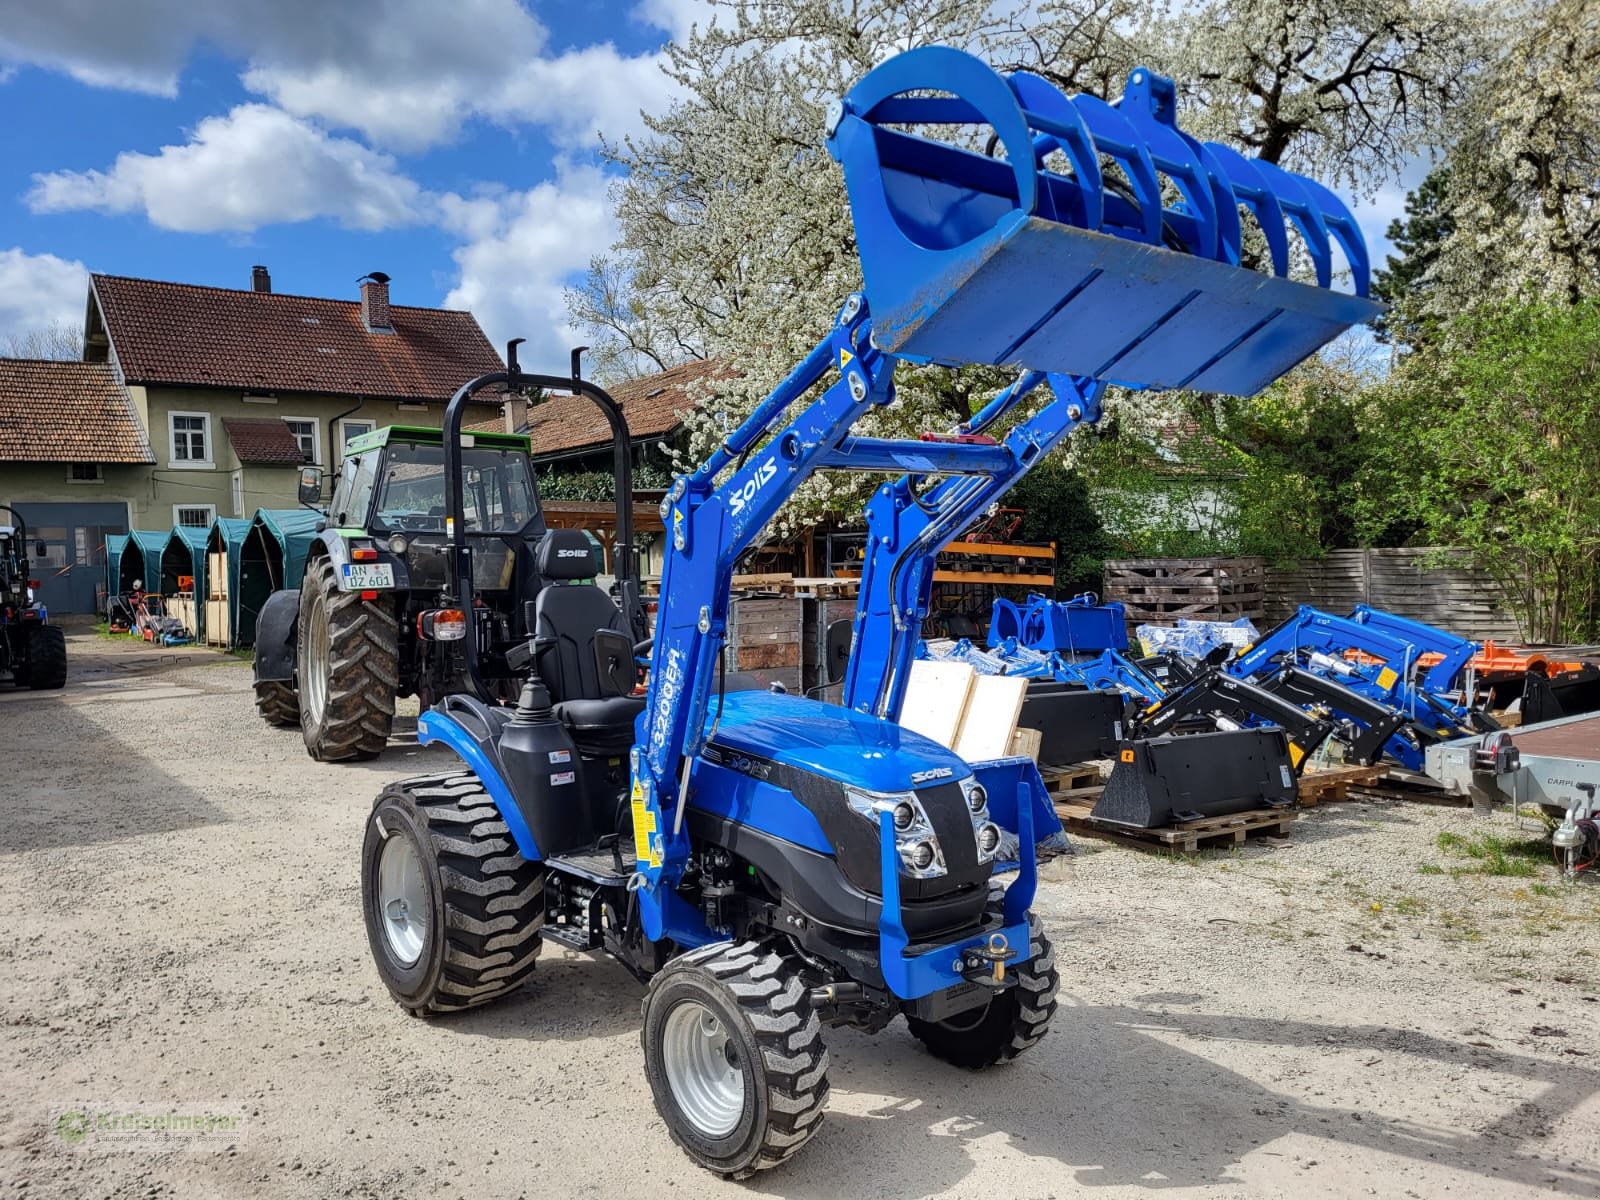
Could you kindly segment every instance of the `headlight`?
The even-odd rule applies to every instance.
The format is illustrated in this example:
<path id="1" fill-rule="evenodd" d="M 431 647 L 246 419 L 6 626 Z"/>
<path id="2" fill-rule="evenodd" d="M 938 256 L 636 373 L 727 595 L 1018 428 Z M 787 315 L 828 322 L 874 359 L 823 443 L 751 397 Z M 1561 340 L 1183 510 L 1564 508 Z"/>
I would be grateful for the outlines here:
<path id="1" fill-rule="evenodd" d="M 991 822 L 987 822 L 978 827 L 976 834 L 976 840 L 980 861 L 990 861 L 998 851 L 1002 838 L 1001 830 L 997 825 Z"/>
<path id="2" fill-rule="evenodd" d="M 397 556 L 404 555 L 409 547 L 408 539 L 402 533 L 396 532 L 389 537 L 387 544 L 390 551 Z"/>
<path id="3" fill-rule="evenodd" d="M 973 813 L 982 812 L 987 806 L 987 793 L 985 788 L 979 783 L 974 780 L 965 789 L 966 797 L 969 808 Z"/>
<path id="4" fill-rule="evenodd" d="M 890 813 L 903 876 L 919 879 L 936 878 L 944 875 L 947 869 L 941 847 L 920 800 L 915 793 L 872 793 L 846 788 L 846 797 L 851 809 L 878 828 L 881 813 Z"/>

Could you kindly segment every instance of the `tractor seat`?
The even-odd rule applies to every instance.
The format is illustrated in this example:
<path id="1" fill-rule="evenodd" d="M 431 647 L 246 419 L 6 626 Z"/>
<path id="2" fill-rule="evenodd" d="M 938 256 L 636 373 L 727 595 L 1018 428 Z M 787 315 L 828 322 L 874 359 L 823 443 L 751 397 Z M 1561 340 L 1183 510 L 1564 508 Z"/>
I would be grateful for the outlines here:
<path id="1" fill-rule="evenodd" d="M 633 743 L 634 720 L 644 707 L 644 699 L 630 695 L 635 674 L 630 653 L 613 670 L 603 670 L 596 644 L 596 634 L 611 633 L 610 641 L 632 648 L 626 618 L 609 595 L 590 582 L 601 570 L 592 541 L 580 530 L 550 529 L 539 540 L 534 562 L 542 582 L 535 605 L 535 636 L 539 673 L 551 693 L 557 717 L 566 725 L 581 753 L 606 756 L 625 752 Z"/>

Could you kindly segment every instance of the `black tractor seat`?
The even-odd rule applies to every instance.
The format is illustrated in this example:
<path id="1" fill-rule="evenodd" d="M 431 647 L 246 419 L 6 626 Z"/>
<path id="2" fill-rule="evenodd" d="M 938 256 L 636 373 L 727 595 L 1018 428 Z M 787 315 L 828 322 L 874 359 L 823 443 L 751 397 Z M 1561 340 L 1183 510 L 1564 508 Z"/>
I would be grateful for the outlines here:
<path id="1" fill-rule="evenodd" d="M 535 608 L 535 641 L 539 674 L 551 692 L 556 715 L 570 731 L 581 753 L 607 757 L 626 752 L 633 743 L 634 720 L 644 708 L 645 699 L 631 694 L 637 675 L 632 659 L 632 645 L 625 616 L 611 597 L 591 582 L 603 567 L 589 537 L 580 530 L 550 529 L 540 538 L 534 559 L 541 582 Z"/>

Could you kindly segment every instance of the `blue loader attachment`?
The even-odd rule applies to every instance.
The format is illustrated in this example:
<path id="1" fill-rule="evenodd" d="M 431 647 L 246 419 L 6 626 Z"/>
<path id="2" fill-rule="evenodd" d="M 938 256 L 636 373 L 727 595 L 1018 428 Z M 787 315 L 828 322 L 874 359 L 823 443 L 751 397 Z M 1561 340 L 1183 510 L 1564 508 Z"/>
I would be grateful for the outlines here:
<path id="1" fill-rule="evenodd" d="M 517 695 L 479 678 L 480 635 L 461 641 L 476 695 L 452 695 L 421 716 L 418 740 L 454 751 L 454 767 L 392 785 L 377 799 L 363 845 L 363 906 L 374 960 L 389 991 L 410 1012 L 447 1013 L 513 992 L 534 971 L 541 942 L 608 953 L 645 985 L 641 1037 L 645 1075 L 669 1135 L 695 1162 L 731 1179 L 783 1164 L 821 1129 L 828 1091 L 824 1027 L 879 1031 L 900 1016 L 931 1055 L 969 1069 L 1007 1063 L 1038 1045 L 1057 1010 L 1053 948 L 1035 911 L 1035 843 L 1056 828 L 1036 765 L 1025 757 L 974 763 L 898 725 L 939 552 L 1075 430 L 1098 420 L 1105 388 L 1191 386 L 1249 393 L 1372 312 L 1361 236 L 1341 204 L 1317 185 L 1186 137 L 1175 125 L 1171 82 L 1138 70 L 1118 104 L 1064 95 L 1027 74 L 1003 77 L 966 53 L 915 49 L 875 68 L 831 110 L 825 137 L 845 174 L 865 280 L 807 356 L 696 469 L 676 478 L 660 507 L 666 533 L 657 616 L 648 639 L 592 580 L 604 569 L 578 531 L 550 529 L 516 576 L 530 638 L 491 663 L 521 674 Z M 869 541 L 840 704 L 762 691 L 724 669 L 736 566 L 802 484 L 820 471 L 865 471 L 885 478 L 866 506 Z M 906 439 L 856 435 L 859 420 L 892 402 L 899 361 L 1016 366 L 1017 380 L 954 429 Z M 522 375 L 512 355 L 508 370 L 464 385 L 445 410 L 449 581 L 439 603 L 454 637 L 474 613 L 473 543 L 459 449 L 466 399 L 477 386 L 582 393 L 608 414 L 625 464 L 628 437 L 606 392 L 580 377 Z M 1261 221 L 1272 261 L 1264 272 L 1240 266 L 1239 204 Z M 1318 283 L 1289 279 L 1288 229 L 1305 243 Z M 994 155 L 896 128 L 907 125 L 993 140 Z M 1333 245 L 1343 249 L 1356 294 L 1333 292 Z M 1068 176 L 1042 166 L 1058 149 L 1075 165 Z M 1100 174 L 1102 155 L 1117 163 L 1129 187 Z M 1009 414 L 1004 437 L 974 436 Z"/>

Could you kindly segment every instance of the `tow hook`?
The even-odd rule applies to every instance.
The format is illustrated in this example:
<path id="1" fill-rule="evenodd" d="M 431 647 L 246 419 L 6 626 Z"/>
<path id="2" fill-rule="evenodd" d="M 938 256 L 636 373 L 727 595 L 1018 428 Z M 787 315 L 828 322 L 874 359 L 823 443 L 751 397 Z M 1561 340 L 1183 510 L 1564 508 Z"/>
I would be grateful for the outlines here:
<path id="1" fill-rule="evenodd" d="M 1006 963 L 1018 957 L 1017 952 L 1010 948 L 1007 938 L 1001 933 L 995 933 L 989 937 L 986 945 L 962 951 L 961 973 L 968 981 L 982 984 L 997 989 L 1006 986 Z"/>

